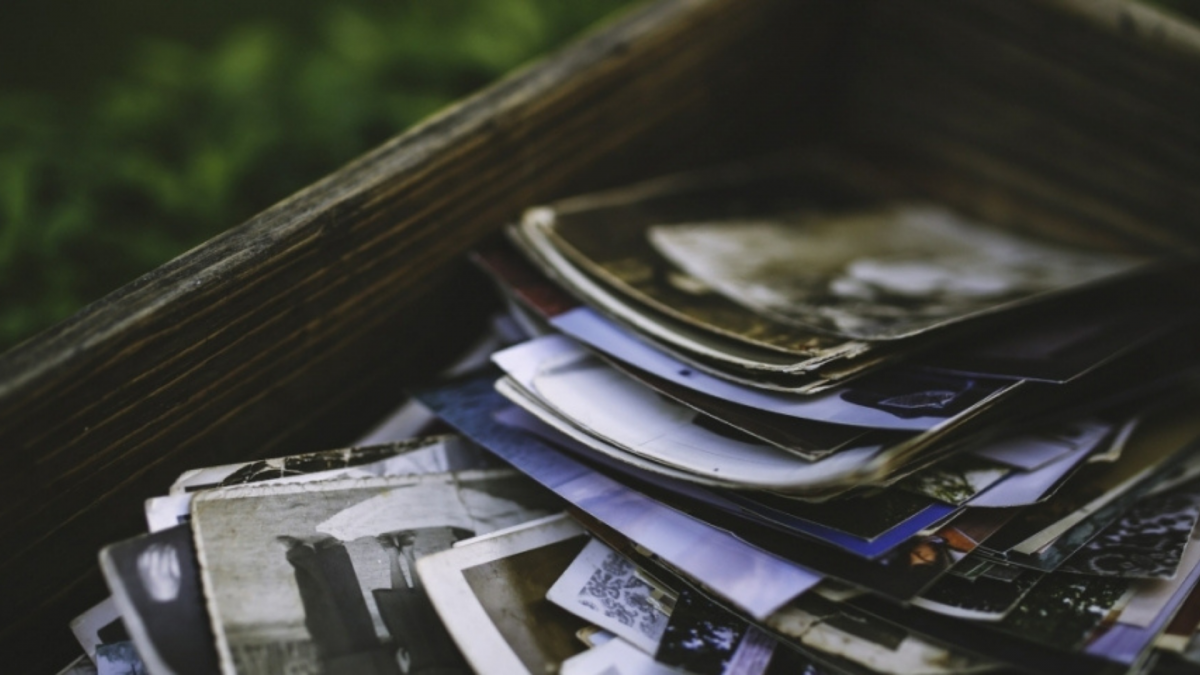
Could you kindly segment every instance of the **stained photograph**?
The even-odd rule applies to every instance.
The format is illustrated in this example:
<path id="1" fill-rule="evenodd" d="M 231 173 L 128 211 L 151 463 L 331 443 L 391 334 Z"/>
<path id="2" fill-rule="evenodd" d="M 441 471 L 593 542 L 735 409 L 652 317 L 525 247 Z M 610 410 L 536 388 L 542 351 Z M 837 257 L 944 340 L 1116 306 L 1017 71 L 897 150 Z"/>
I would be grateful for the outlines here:
<path id="1" fill-rule="evenodd" d="M 743 307 L 784 323 L 855 339 L 876 340 L 909 337 L 952 322 L 1043 294 L 1103 279 L 1135 268 L 1142 261 L 1129 256 L 1072 249 L 1030 239 L 966 219 L 942 208 L 915 205 L 830 215 L 814 214 L 763 220 L 668 224 L 651 226 L 645 234 L 657 250 L 683 272 L 692 284 L 711 289 Z"/>
<path id="2" fill-rule="evenodd" d="M 223 673 L 321 672 L 326 673 L 393 673 L 413 664 L 453 666 L 459 658 L 451 640 L 440 638 L 413 566 L 418 558 L 450 547 L 456 541 L 531 520 L 550 512 L 558 502 L 525 478 L 507 469 L 389 478 L 352 479 L 305 484 L 235 488 L 198 494 L 193 506 L 193 524 L 208 606 L 216 631 Z"/>

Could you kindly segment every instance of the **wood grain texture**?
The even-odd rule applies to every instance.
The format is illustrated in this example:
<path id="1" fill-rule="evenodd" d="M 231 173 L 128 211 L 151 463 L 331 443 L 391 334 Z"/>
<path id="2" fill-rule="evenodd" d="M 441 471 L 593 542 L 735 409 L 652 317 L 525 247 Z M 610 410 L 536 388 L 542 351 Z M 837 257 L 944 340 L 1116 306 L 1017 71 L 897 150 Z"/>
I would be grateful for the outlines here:
<path id="1" fill-rule="evenodd" d="M 534 203 L 751 151 L 777 148 L 781 138 L 796 139 L 821 108 L 799 102 L 818 98 L 824 71 L 812 62 L 835 31 L 826 25 L 838 15 L 824 2 L 668 0 L 640 9 L 614 25 L 468 99 L 253 219 L 125 287 L 0 359 L 0 536 L 9 544 L 0 550 L 0 635 L 8 672 L 49 671 L 65 663 L 72 649 L 66 622 L 105 594 L 94 564 L 100 546 L 144 531 L 140 505 L 188 467 L 344 445 L 401 400 L 403 388 L 435 372 L 479 333 L 492 300 L 486 286 L 462 266 L 463 253 Z M 771 97 L 753 96 L 760 77 L 790 77 L 798 86 Z"/>

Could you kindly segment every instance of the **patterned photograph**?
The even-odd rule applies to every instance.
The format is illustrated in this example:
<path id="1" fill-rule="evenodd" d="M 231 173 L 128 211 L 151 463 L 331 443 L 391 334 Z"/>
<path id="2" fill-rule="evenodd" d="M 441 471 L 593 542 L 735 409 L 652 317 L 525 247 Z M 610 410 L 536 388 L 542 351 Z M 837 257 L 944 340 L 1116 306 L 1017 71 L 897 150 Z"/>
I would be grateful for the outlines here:
<path id="1" fill-rule="evenodd" d="M 610 631 L 646 652 L 653 653 L 667 625 L 667 616 L 652 599 L 655 589 L 638 575 L 636 567 L 622 556 L 599 541 L 593 539 L 584 549 L 549 591 L 546 598 L 576 615 Z"/>

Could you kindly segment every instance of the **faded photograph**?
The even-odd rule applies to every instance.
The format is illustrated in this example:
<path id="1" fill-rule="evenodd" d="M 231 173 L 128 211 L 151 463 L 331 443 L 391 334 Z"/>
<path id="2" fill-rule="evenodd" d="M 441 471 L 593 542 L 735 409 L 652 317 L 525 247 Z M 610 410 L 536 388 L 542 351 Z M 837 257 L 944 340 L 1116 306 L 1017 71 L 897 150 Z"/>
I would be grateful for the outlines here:
<path id="1" fill-rule="evenodd" d="M 218 666 L 199 578 L 191 532 L 185 524 L 106 547 L 100 554 L 101 566 L 124 624 L 143 661 L 152 673 L 171 673 L 177 675 L 201 675 L 214 672 Z"/>
<path id="2" fill-rule="evenodd" d="M 486 452 L 454 435 L 432 435 L 383 444 L 359 446 L 190 470 L 181 475 L 172 486 L 171 494 L 183 494 L 216 487 L 226 487 L 271 481 L 280 482 L 442 472 L 489 467 Z"/>
<path id="3" fill-rule="evenodd" d="M 222 670 L 227 673 L 385 673 L 462 670 L 463 662 L 432 611 L 413 569 L 418 557 L 449 548 L 455 541 L 532 520 L 553 511 L 558 502 L 527 479 L 507 469 L 388 478 L 353 479 L 294 485 L 244 487 L 201 493 L 193 504 L 193 521 L 205 589 L 221 655 Z"/>
<path id="4" fill-rule="evenodd" d="M 807 214 L 768 220 L 738 220 L 656 225 L 648 228 L 646 236 L 656 249 L 686 276 L 686 283 L 711 289 L 736 304 L 780 322 L 856 339 L 874 340 L 910 337 L 930 329 L 1046 293 L 1081 285 L 1131 270 L 1142 261 L 1128 256 L 1079 250 L 1037 241 L 966 219 L 941 208 L 926 206 L 898 206 L 884 209 L 836 214 Z"/>
<path id="5" fill-rule="evenodd" d="M 549 600 L 546 595 L 589 541 L 583 529 L 563 513 L 487 536 L 478 537 L 453 548 L 421 559 L 416 568 L 441 619 L 471 666 L 480 675 L 541 674 L 557 672 L 563 661 L 585 650 L 576 634 L 591 624 Z"/>

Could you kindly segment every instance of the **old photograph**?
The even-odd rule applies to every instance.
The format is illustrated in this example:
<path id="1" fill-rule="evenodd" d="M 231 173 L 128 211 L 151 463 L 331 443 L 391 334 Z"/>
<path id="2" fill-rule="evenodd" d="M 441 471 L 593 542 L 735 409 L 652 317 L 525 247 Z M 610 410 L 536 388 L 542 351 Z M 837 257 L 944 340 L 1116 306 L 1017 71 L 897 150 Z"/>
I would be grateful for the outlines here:
<path id="1" fill-rule="evenodd" d="M 788 605 L 767 620 L 766 625 L 781 639 L 791 641 L 805 649 L 867 667 L 873 672 L 895 675 L 926 675 L 958 673 L 985 672 L 996 667 L 991 662 L 931 641 L 907 630 L 871 616 L 852 607 L 809 594 Z"/>
<path id="2" fill-rule="evenodd" d="M 971 579 L 955 574 L 944 575 L 912 602 L 916 606 L 943 614 L 978 621 L 998 621 L 1003 619 L 1025 596 L 1045 574 L 1034 570 L 1022 570 L 1016 578 L 1009 580 L 1001 580 L 983 576 Z"/>
<path id="3" fill-rule="evenodd" d="M 1168 492 L 1144 498 L 1065 560 L 1057 569 L 1062 571 L 1102 576 L 1169 579 L 1175 576 L 1200 518 L 1200 482 L 1193 482 Z"/>
<path id="4" fill-rule="evenodd" d="M 226 674 L 291 672 L 297 669 L 328 673 L 392 673 L 404 663 L 454 663 L 458 655 L 443 641 L 420 639 L 424 635 L 392 634 L 391 628 L 408 625 L 422 612 L 420 587 L 412 567 L 418 557 L 449 547 L 456 541 L 528 521 L 556 510 L 560 501 L 523 476 L 506 469 L 381 478 L 348 479 L 284 485 L 239 487 L 199 493 L 193 503 L 193 526 L 209 610 L 216 632 L 222 669 Z"/>
<path id="5" fill-rule="evenodd" d="M 961 505 L 969 501 L 1013 472 L 1012 468 L 972 455 L 962 454 L 953 456 L 932 467 L 920 471 L 900 481 L 897 485 L 900 489 L 931 498 L 947 504 Z"/>
<path id="6" fill-rule="evenodd" d="M 480 538 L 418 560 L 416 571 L 438 613 L 472 669 L 481 675 L 538 674 L 553 672 L 566 659 L 585 649 L 574 633 L 589 623 L 547 599 L 547 593 L 590 540 L 583 529 L 563 514 L 543 519 L 490 536 Z"/>
<path id="7" fill-rule="evenodd" d="M 668 615 L 650 599 L 655 589 L 639 576 L 634 565 L 600 541 L 594 540 L 587 545 L 547 592 L 547 599 L 579 617 L 611 632 L 647 653 L 654 653 L 668 623 Z"/>
<path id="8" fill-rule="evenodd" d="M 397 475 L 484 468 L 486 453 L 457 437 L 432 435 L 397 442 L 330 450 L 192 470 L 181 475 L 172 486 L 170 493 L 174 495 L 212 488 L 265 482 Z"/>
<path id="9" fill-rule="evenodd" d="M 1146 261 L 1135 257 L 1070 248 L 1036 240 L 967 219 L 951 211 L 926 205 L 902 205 L 876 210 L 805 214 L 769 219 L 660 224 L 649 227 L 644 234 L 656 251 L 685 276 L 677 282 L 710 290 L 751 311 L 785 323 L 855 339 L 874 340 L 903 338 L 1043 295 L 1128 272 Z"/>
<path id="10" fill-rule="evenodd" d="M 125 626 L 142 659 L 153 673 L 173 673 L 177 675 L 202 675 L 216 671 L 218 666 L 212 632 L 201 586 L 191 529 L 186 525 L 177 526 L 107 547 L 100 554 L 101 567 Z"/>
<path id="11" fill-rule="evenodd" d="M 616 221 L 602 231 L 561 221 L 542 222 L 536 217 L 526 216 L 519 229 L 526 243 L 540 254 L 540 259 L 578 288 L 581 283 L 596 288 L 587 294 L 591 300 L 603 300 L 605 295 L 617 295 L 616 301 L 628 305 L 631 301 L 691 326 L 762 349 L 804 357 L 841 347 L 846 340 L 765 317 L 699 285 L 688 285 L 672 264 L 651 246 L 640 226 Z"/>

